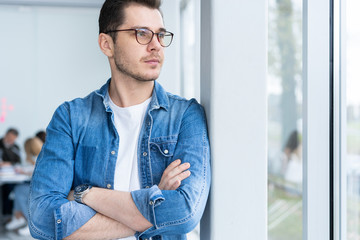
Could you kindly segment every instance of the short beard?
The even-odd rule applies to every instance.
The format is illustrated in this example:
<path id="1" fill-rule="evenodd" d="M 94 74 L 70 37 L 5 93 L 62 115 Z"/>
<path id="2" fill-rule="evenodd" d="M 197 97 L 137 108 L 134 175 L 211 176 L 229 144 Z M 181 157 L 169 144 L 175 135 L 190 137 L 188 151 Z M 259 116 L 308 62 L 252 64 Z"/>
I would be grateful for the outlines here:
<path id="1" fill-rule="evenodd" d="M 124 74 L 138 81 L 143 82 L 155 81 L 158 78 L 145 78 L 141 76 L 140 75 L 135 73 L 130 70 L 129 71 L 129 66 L 125 64 L 120 61 L 117 61 L 115 58 L 115 64 L 118 70 L 119 71 Z"/>

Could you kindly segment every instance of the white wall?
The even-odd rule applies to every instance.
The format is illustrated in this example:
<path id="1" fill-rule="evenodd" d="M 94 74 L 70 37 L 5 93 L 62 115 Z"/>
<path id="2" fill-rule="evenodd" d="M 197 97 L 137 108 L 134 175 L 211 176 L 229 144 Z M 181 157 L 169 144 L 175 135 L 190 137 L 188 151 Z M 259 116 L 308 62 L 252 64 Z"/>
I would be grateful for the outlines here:
<path id="1" fill-rule="evenodd" d="M 14 110 L 8 112 L 6 121 L 0 124 L 0 134 L 6 131 L 7 127 L 12 126 L 18 128 L 21 133 L 18 142 L 21 147 L 24 139 L 34 134 L 37 130 L 46 128 L 56 107 L 63 102 L 72 98 L 85 96 L 89 92 L 99 87 L 110 75 L 106 60 L 97 46 L 97 38 L 98 30 L 97 23 L 98 9 L 94 8 L 41 7 L 21 6 L 8 6 L 0 5 L 0 29 L 2 29 L 2 37 L 0 41 L 0 77 L 1 81 L 0 98 L 6 98 L 8 103 L 14 105 Z"/>
<path id="2" fill-rule="evenodd" d="M 211 146 L 212 170 L 212 182 L 211 197 L 205 217 L 201 227 L 201 240 L 236 239 L 259 240 L 267 239 L 267 113 L 266 85 L 267 55 L 267 0 L 243 1 L 234 0 L 225 2 L 221 0 L 201 1 L 202 32 L 201 51 L 201 101 L 205 106 L 208 119 Z"/>

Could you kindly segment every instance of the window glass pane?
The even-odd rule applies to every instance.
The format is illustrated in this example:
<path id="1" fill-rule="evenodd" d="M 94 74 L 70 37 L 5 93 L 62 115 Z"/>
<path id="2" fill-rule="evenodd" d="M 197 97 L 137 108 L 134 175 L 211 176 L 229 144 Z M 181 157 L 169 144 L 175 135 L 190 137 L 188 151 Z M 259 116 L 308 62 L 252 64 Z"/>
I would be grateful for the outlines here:
<path id="1" fill-rule="evenodd" d="M 302 239 L 302 142 L 302 0 L 269 0 L 268 69 L 268 240 L 274 240 Z"/>
<path id="2" fill-rule="evenodd" d="M 360 30 L 359 25 L 360 19 L 359 15 L 360 7 L 360 2 L 357 0 L 347 0 L 346 5 L 346 14 L 343 20 L 346 22 L 346 44 L 346 55 L 345 64 L 341 65 L 345 68 L 346 84 L 347 118 L 347 178 L 348 182 L 347 191 L 347 239 L 350 240 L 360 239 L 360 166 L 360 82 L 360 70 L 359 66 L 360 46 Z"/>

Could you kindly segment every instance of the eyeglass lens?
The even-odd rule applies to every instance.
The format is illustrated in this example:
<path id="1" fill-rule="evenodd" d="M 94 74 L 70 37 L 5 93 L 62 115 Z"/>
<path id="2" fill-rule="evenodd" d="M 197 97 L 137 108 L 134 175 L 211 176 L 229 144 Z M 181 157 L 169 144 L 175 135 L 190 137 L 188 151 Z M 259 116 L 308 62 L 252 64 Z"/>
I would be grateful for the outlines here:
<path id="1" fill-rule="evenodd" d="M 151 30 L 145 29 L 136 29 L 136 37 L 138 42 L 145 45 L 151 42 L 152 39 L 154 34 L 156 34 L 160 43 L 163 47 L 166 47 L 170 45 L 173 37 L 171 33 L 165 31 L 157 33 L 153 33 Z"/>

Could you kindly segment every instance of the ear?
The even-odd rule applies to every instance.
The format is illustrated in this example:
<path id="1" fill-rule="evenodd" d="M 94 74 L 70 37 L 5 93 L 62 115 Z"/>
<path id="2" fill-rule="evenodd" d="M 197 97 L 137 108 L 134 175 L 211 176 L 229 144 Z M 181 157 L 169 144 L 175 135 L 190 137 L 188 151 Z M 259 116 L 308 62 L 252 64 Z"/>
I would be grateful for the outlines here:
<path id="1" fill-rule="evenodd" d="M 105 55 L 109 57 L 113 57 L 114 51 L 114 43 L 111 37 L 111 36 L 108 35 L 103 33 L 100 33 L 98 39 L 98 43 L 101 50 Z"/>

